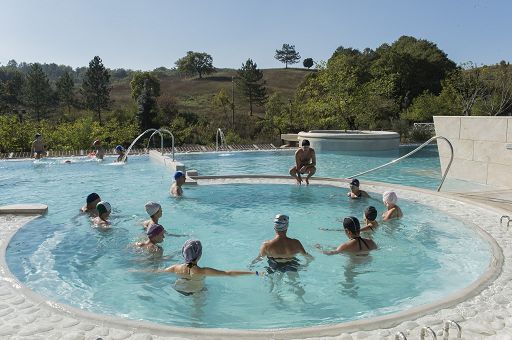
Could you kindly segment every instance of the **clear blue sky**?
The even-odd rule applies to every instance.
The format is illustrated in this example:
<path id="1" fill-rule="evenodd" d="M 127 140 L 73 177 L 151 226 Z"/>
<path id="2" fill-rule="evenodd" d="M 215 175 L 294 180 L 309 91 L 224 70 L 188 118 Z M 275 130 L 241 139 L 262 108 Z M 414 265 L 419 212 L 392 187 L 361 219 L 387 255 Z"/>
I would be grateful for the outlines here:
<path id="1" fill-rule="evenodd" d="M 160 66 L 173 67 L 176 60 L 190 50 L 211 53 L 216 67 L 239 68 L 244 61 L 251 57 L 261 68 L 283 67 L 274 57 L 275 51 L 285 43 L 293 44 L 302 57 L 312 57 L 315 61 L 327 60 L 338 46 L 374 49 L 383 43 L 391 43 L 404 34 L 433 41 L 457 63 L 472 61 L 478 64 L 493 64 L 503 60 L 512 61 L 512 0 L 506 0 L 333 0 L 320 1 L 290 0 L 263 0 L 257 1 L 235 0 L 44 0 L 0 0 L 0 64 L 5 65 L 9 59 L 30 62 L 51 62 L 74 66 L 86 66 L 95 55 L 99 55 L 107 67 L 149 70 Z"/>

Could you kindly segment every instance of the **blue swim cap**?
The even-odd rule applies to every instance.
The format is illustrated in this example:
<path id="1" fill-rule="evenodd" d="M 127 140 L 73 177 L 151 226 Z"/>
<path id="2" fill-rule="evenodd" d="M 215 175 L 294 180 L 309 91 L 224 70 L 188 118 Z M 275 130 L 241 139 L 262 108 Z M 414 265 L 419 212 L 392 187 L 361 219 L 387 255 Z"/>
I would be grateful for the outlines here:
<path id="1" fill-rule="evenodd" d="M 120 145 L 117 145 L 115 148 L 116 151 L 124 151 L 124 147 Z"/>
<path id="2" fill-rule="evenodd" d="M 182 171 L 176 171 L 174 175 L 174 180 L 176 180 L 181 177 L 185 175 L 184 174 Z"/>

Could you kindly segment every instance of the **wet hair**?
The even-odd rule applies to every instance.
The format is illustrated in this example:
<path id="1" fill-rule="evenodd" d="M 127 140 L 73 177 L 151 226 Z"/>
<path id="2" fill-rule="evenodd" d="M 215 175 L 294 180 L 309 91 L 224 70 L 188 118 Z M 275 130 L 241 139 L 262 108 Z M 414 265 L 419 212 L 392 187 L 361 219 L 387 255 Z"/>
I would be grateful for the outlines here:
<path id="1" fill-rule="evenodd" d="M 344 229 L 348 229 L 350 231 L 354 234 L 358 234 L 360 231 L 360 224 L 359 220 L 355 217 L 354 216 L 350 216 L 345 218 L 344 217 L 343 224 Z"/>
<path id="2" fill-rule="evenodd" d="M 100 196 L 96 193 L 92 193 L 88 195 L 86 199 L 86 203 L 89 204 L 95 201 L 95 200 L 100 199 Z"/>
<path id="3" fill-rule="evenodd" d="M 301 146 L 310 146 L 310 144 L 309 140 L 305 139 L 303 141 L 302 139 Z"/>
<path id="4" fill-rule="evenodd" d="M 377 217 L 377 211 L 375 207 L 371 206 L 370 206 L 366 208 L 364 212 L 366 218 L 370 221 L 374 221 Z"/>

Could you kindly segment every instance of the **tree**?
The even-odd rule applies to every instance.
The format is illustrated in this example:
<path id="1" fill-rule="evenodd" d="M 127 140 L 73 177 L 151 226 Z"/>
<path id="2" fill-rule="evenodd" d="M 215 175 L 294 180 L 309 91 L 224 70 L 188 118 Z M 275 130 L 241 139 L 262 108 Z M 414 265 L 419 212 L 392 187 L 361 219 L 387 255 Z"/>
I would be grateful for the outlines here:
<path id="1" fill-rule="evenodd" d="M 8 67 L 0 68 L 0 113 L 17 111 L 20 106 L 21 106 L 23 98 L 23 91 L 25 80 L 25 76 L 17 69 Z"/>
<path id="2" fill-rule="evenodd" d="M 213 106 L 222 109 L 225 116 L 227 117 L 228 115 L 228 110 L 231 106 L 232 104 L 230 98 L 227 93 L 225 89 L 221 89 L 218 93 L 213 96 L 212 101 Z"/>
<path id="3" fill-rule="evenodd" d="M 263 75 L 262 71 L 257 68 L 257 64 L 250 59 L 248 59 L 242 66 L 238 71 L 237 84 L 241 89 L 243 93 L 249 102 L 250 110 L 250 117 L 253 113 L 253 104 L 257 104 L 261 105 L 264 104 L 267 98 L 266 89 L 264 85 L 266 83 L 262 81 Z"/>
<path id="4" fill-rule="evenodd" d="M 473 62 L 469 62 L 463 64 L 448 75 L 445 85 L 452 88 L 456 96 L 456 100 L 459 102 L 462 109 L 462 115 L 469 116 L 471 114 L 473 107 L 479 98 L 485 93 L 486 89 L 485 85 L 482 79 L 481 71 Z"/>
<path id="5" fill-rule="evenodd" d="M 300 61 L 301 58 L 299 53 L 295 51 L 295 45 L 283 44 L 282 49 L 280 50 L 276 50 L 275 59 L 279 60 L 280 62 L 285 63 L 285 68 L 287 68 L 288 64 L 294 64 Z"/>
<path id="6" fill-rule="evenodd" d="M 483 105 L 487 114 L 489 115 L 496 116 L 506 114 L 512 112 L 512 67 L 503 60 L 499 64 L 493 67 L 483 67 L 484 80 L 487 90 L 482 97 Z"/>
<path id="7" fill-rule="evenodd" d="M 130 83 L 131 87 L 131 94 L 133 99 L 137 100 L 141 94 L 144 86 L 146 86 L 152 97 L 159 97 L 161 93 L 160 90 L 160 82 L 158 78 L 154 74 L 150 72 L 136 72 L 133 77 Z"/>
<path id="8" fill-rule="evenodd" d="M 107 110 L 110 106 L 110 93 L 111 89 L 109 72 L 104 66 L 100 57 L 96 55 L 90 62 L 83 81 L 81 92 L 85 99 L 86 107 L 96 113 L 100 124 L 102 124 L 101 115 L 101 110 Z"/>
<path id="9" fill-rule="evenodd" d="M 56 85 L 57 93 L 60 103 L 65 105 L 68 110 L 68 115 L 71 111 L 71 106 L 75 104 L 74 82 L 69 72 L 66 72 L 57 80 Z"/>
<path id="10" fill-rule="evenodd" d="M 139 128 L 143 131 L 154 127 L 154 120 L 158 113 L 157 107 L 157 103 L 150 85 L 149 84 L 149 80 L 146 80 L 143 87 L 140 95 L 137 100 L 138 110 L 136 114 L 136 118 L 138 122 Z"/>
<path id="11" fill-rule="evenodd" d="M 313 59 L 311 58 L 305 58 L 303 62 L 303 66 L 309 69 L 313 66 L 314 62 L 313 64 Z"/>
<path id="12" fill-rule="evenodd" d="M 38 122 L 45 115 L 52 102 L 52 90 L 50 86 L 49 81 L 40 64 L 36 63 L 31 65 L 29 73 L 27 74 L 24 92 L 24 99 L 26 106 L 33 112 Z"/>
<path id="13" fill-rule="evenodd" d="M 177 67 L 178 71 L 188 75 L 193 75 L 198 74 L 200 79 L 203 77 L 201 76 L 215 72 L 215 67 L 213 65 L 213 59 L 210 54 L 204 53 L 188 51 L 186 56 L 177 60 L 175 63 Z"/>

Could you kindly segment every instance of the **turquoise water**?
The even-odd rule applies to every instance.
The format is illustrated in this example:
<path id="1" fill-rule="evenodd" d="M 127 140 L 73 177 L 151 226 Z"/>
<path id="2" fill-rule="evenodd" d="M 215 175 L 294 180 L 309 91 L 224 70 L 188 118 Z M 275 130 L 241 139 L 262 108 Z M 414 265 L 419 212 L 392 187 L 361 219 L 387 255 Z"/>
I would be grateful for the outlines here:
<path id="1" fill-rule="evenodd" d="M 187 169 L 198 169 L 200 175 L 260 174 L 287 175 L 290 167 L 294 164 L 294 150 L 279 150 L 275 151 L 263 152 L 214 153 L 178 155 L 177 159 L 185 164 Z M 398 163 L 384 168 L 360 178 L 363 183 L 365 179 L 413 186 L 430 189 L 436 189 L 441 179 L 441 173 L 438 155 L 437 146 L 429 146 Z M 413 146 L 404 146 L 397 152 L 385 152 L 361 154 L 333 153 L 317 153 L 317 171 L 316 176 L 325 177 L 345 178 L 381 165 L 399 157 L 413 150 Z"/>
<path id="2" fill-rule="evenodd" d="M 114 165 L 111 158 L 102 163 L 74 158 L 75 163 L 65 164 L 60 160 L 0 162 L 0 203 L 43 202 L 49 205 L 49 214 L 24 226 L 14 237 L 7 250 L 7 262 L 14 274 L 28 287 L 49 298 L 90 311 L 178 326 L 254 329 L 297 327 L 335 323 L 387 314 L 430 302 L 469 285 L 485 270 L 490 260 L 490 247 L 461 222 L 432 208 L 404 200 L 399 201 L 406 218 L 382 226 L 373 236 L 380 248 L 367 257 L 327 256 L 316 251 L 315 243 L 334 248 L 346 240 L 343 232 L 318 230 L 323 227 L 340 228 L 339 218 L 349 215 L 361 216 L 366 205 L 375 205 L 380 214 L 384 208 L 377 194 L 372 194 L 376 199 L 357 201 L 347 199 L 345 189 L 324 186 L 266 185 L 205 185 L 186 187 L 184 199 L 174 199 L 168 196 L 171 173 L 145 157 L 132 157 L 127 165 Z M 290 215 L 289 237 L 299 238 L 315 259 L 296 273 L 275 273 L 265 277 L 205 278 L 206 291 L 185 297 L 173 289 L 174 275 L 157 274 L 146 271 L 180 263 L 179 251 L 186 238 L 197 238 L 203 242 L 203 256 L 199 265 L 225 269 L 248 270 L 262 242 L 273 237 L 272 218 L 277 212 Z M 168 232 L 182 236 L 167 236 L 163 244 L 164 252 L 160 258 L 136 251 L 130 244 L 144 238 L 140 222 L 147 217 L 143 206 L 148 199 L 160 202 L 163 208 L 162 223 Z M 112 229 L 104 231 L 93 228 L 88 217 L 77 213 L 86 195 L 94 190 L 113 205 Z M 272 155 L 250 153 L 233 163 L 268 164 L 258 157 L 272 159 Z M 293 163 L 293 153 L 277 154 L 286 163 Z M 267 262 L 257 263 L 253 270 L 266 271 Z M 201 164 L 200 155 L 189 156 L 190 163 Z M 220 163 L 227 172 L 235 171 L 230 163 Z M 260 174 L 264 168 L 245 165 Z M 222 158 L 243 157 L 239 154 Z"/>

